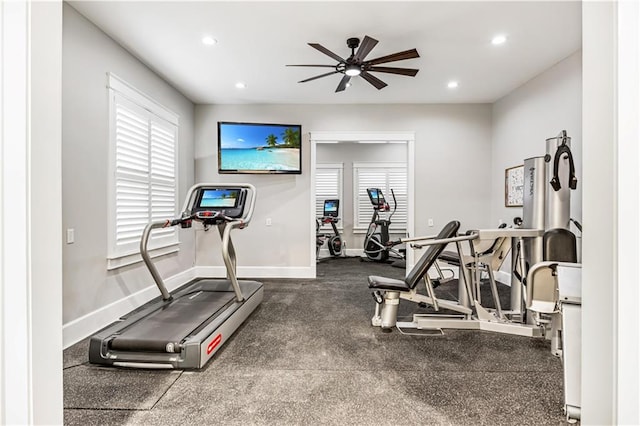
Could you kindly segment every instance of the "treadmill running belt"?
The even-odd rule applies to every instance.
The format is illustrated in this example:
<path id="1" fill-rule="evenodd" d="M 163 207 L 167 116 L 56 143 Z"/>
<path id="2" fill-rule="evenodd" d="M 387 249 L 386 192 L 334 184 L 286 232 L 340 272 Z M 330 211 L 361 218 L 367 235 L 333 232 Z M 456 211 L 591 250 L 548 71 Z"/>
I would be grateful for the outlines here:
<path id="1" fill-rule="evenodd" d="M 208 319 L 218 314 L 226 306 L 235 300 L 235 292 L 194 291 L 175 300 L 142 319 L 136 322 L 110 341 L 110 347 L 114 350 L 148 352 L 166 352 L 166 347 L 168 343 L 178 344 L 202 325 Z"/>

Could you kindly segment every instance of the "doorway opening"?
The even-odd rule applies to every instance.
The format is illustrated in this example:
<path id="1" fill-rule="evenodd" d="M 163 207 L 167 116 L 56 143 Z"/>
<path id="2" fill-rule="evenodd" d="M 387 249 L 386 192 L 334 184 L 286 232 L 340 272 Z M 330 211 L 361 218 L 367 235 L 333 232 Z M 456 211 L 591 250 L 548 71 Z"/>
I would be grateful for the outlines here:
<path id="1" fill-rule="evenodd" d="M 332 256 L 326 244 L 318 248 L 316 234 L 327 234 L 327 241 L 335 232 L 331 224 L 327 223 L 317 231 L 317 218 L 322 216 L 324 201 L 328 199 L 339 199 L 339 220 L 336 227 L 344 243 L 344 256 L 355 257 L 365 256 L 365 241 L 373 210 L 366 188 L 372 187 L 381 188 L 392 210 L 394 205 L 391 189 L 395 190 L 396 208 L 389 229 L 390 239 L 395 240 L 410 235 L 414 235 L 414 148 L 415 136 L 414 132 L 310 132 L 311 156 L 311 204 L 310 231 L 312 233 L 311 268 L 315 277 L 316 273 L 316 257 L 325 258 Z M 406 250 L 406 270 L 410 270 L 414 262 L 411 250 Z"/>

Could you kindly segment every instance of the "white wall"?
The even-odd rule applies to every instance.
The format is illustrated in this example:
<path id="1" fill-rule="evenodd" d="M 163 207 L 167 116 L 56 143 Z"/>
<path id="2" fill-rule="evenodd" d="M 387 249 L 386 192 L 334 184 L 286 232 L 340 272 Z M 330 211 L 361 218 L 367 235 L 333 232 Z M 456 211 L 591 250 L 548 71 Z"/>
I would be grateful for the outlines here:
<path id="1" fill-rule="evenodd" d="M 354 234 L 353 230 L 354 222 L 354 197 L 353 164 L 370 162 L 407 163 L 407 144 L 364 144 L 348 142 L 343 142 L 336 144 L 317 143 L 316 152 L 316 164 L 325 163 L 343 163 L 343 191 L 339 214 L 341 219 L 339 223 L 343 228 L 341 235 L 346 244 L 347 249 L 362 249 L 365 234 L 361 232 Z M 389 204 L 393 207 L 391 194 L 384 194 Z M 395 234 L 394 239 L 405 235 L 405 231 Z"/>
<path id="2" fill-rule="evenodd" d="M 582 53 L 578 51 L 543 72 L 497 101 L 492 105 L 492 153 L 491 170 L 492 176 L 491 222 L 494 227 L 501 221 L 511 226 L 515 217 L 523 217 L 523 207 L 504 207 L 505 177 L 505 169 L 523 164 L 524 159 L 545 155 L 547 138 L 554 137 L 562 130 L 566 130 L 571 139 L 571 148 L 574 159 L 578 184 L 577 190 L 571 191 L 571 217 L 582 223 L 582 121 L 581 116 L 582 94 Z M 502 265 L 501 272 L 497 277 L 502 282 L 510 284 L 511 257 L 509 256 Z"/>
<path id="3" fill-rule="evenodd" d="M 583 168 L 584 172 L 583 217 L 585 232 L 583 236 L 582 313 L 582 423 L 592 425 L 617 424 L 615 414 L 618 397 L 615 392 L 616 362 L 615 338 L 616 334 L 615 318 L 617 310 L 615 299 L 618 285 L 617 276 L 617 226 L 616 221 L 618 201 L 615 156 L 617 150 L 616 109 L 616 15 L 617 5 L 613 2 L 583 2 Z M 632 284 L 637 286 L 637 258 L 635 263 L 626 267 L 636 269 L 636 281 Z M 638 305 L 630 314 L 633 318 Z"/>
<path id="4" fill-rule="evenodd" d="M 309 273 L 308 265 L 315 260 L 310 258 L 315 242 L 310 240 L 310 225 L 315 213 L 310 210 L 310 161 L 308 131 L 415 131 L 416 139 L 415 145 L 416 171 L 415 180 L 416 234 L 432 234 L 453 219 L 461 220 L 463 228 L 489 227 L 490 208 L 487 201 L 491 196 L 490 180 L 491 148 L 491 106 L 482 104 L 472 105 L 204 105 L 196 107 L 196 181 L 245 181 L 256 185 L 259 193 L 253 224 L 245 231 L 237 232 L 238 265 L 268 268 L 300 268 L 300 274 Z M 303 132 L 303 175 L 217 175 L 217 121 L 301 123 Z M 198 265 L 220 264 L 217 246 L 206 243 L 199 235 L 196 259 Z M 427 227 L 427 218 L 434 218 L 434 228 Z M 272 217 L 272 227 L 265 227 L 266 217 Z"/>
<path id="5" fill-rule="evenodd" d="M 571 217 L 581 221 L 582 217 L 582 122 L 581 118 L 582 90 L 582 53 L 578 51 L 532 79 L 493 104 L 492 129 L 492 156 L 491 167 L 492 191 L 491 214 L 492 222 L 497 224 L 500 219 L 510 225 L 515 216 L 522 217 L 522 207 L 504 207 L 504 172 L 506 168 L 523 164 L 524 159 L 545 155 L 547 138 L 555 137 L 561 130 L 566 130 L 571 139 L 571 148 L 574 158 L 579 187 L 571 193 Z"/>
<path id="6" fill-rule="evenodd" d="M 75 228 L 75 244 L 64 244 L 64 304 L 65 344 L 73 343 L 74 337 L 105 325 L 104 321 L 113 321 L 114 311 L 98 320 L 92 314 L 105 313 L 104 308 L 154 284 L 149 273 L 141 263 L 107 272 L 107 213 L 109 118 L 107 87 L 107 72 L 112 72 L 161 104 L 179 115 L 178 156 L 179 207 L 194 179 L 193 146 L 194 107 L 192 103 L 72 8 L 65 3 L 63 33 L 62 160 L 63 234 L 67 228 Z M 193 231 L 180 231 L 180 251 L 176 254 L 165 256 L 156 263 L 162 276 L 172 276 L 192 266 L 194 257 Z M 138 306 L 139 300 L 118 305 L 122 314 Z M 156 297 L 157 291 L 148 294 Z"/>

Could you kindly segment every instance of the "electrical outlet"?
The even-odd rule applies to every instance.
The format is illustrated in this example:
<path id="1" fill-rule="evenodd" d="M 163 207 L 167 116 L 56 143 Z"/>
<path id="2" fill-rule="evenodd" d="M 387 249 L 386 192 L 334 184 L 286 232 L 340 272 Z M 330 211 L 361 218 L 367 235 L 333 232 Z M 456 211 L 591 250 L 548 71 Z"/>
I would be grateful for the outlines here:
<path id="1" fill-rule="evenodd" d="M 272 226 L 272 219 L 270 218 L 266 218 L 265 223 L 266 226 Z"/>
<path id="2" fill-rule="evenodd" d="M 433 219 L 429 218 L 431 219 L 428 219 L 428 225 L 429 227 L 433 227 L 434 225 Z"/>

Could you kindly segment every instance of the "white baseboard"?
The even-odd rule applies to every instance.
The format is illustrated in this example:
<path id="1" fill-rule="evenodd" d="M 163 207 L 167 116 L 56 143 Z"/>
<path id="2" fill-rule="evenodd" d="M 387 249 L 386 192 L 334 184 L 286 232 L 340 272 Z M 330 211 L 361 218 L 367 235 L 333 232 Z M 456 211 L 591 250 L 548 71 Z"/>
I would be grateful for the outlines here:
<path id="1" fill-rule="evenodd" d="M 156 285 L 151 285 L 146 288 L 83 316 L 63 325 L 63 348 L 67 348 L 117 320 L 121 317 L 158 296 L 159 292 Z M 165 279 L 165 285 L 170 292 L 185 284 L 196 277 L 195 268 L 190 269 Z"/>
<path id="2" fill-rule="evenodd" d="M 347 249 L 345 255 L 351 257 L 360 257 L 364 256 L 364 251 L 362 248 L 359 248 L 355 249 Z"/>
<path id="3" fill-rule="evenodd" d="M 349 257 L 360 257 L 364 255 L 364 251 L 362 248 L 356 249 L 351 249 L 347 248 L 345 255 Z M 320 258 L 330 257 L 330 254 L 328 249 L 321 249 L 319 253 Z"/>
<path id="4" fill-rule="evenodd" d="M 244 279 L 254 278 L 315 278 L 311 267 L 271 267 L 261 266 L 257 267 L 247 266 L 238 266 L 237 270 L 238 278 L 246 278 Z M 222 266 L 197 266 L 195 269 L 196 276 L 202 277 L 223 278 L 226 276 L 226 268 Z"/>

